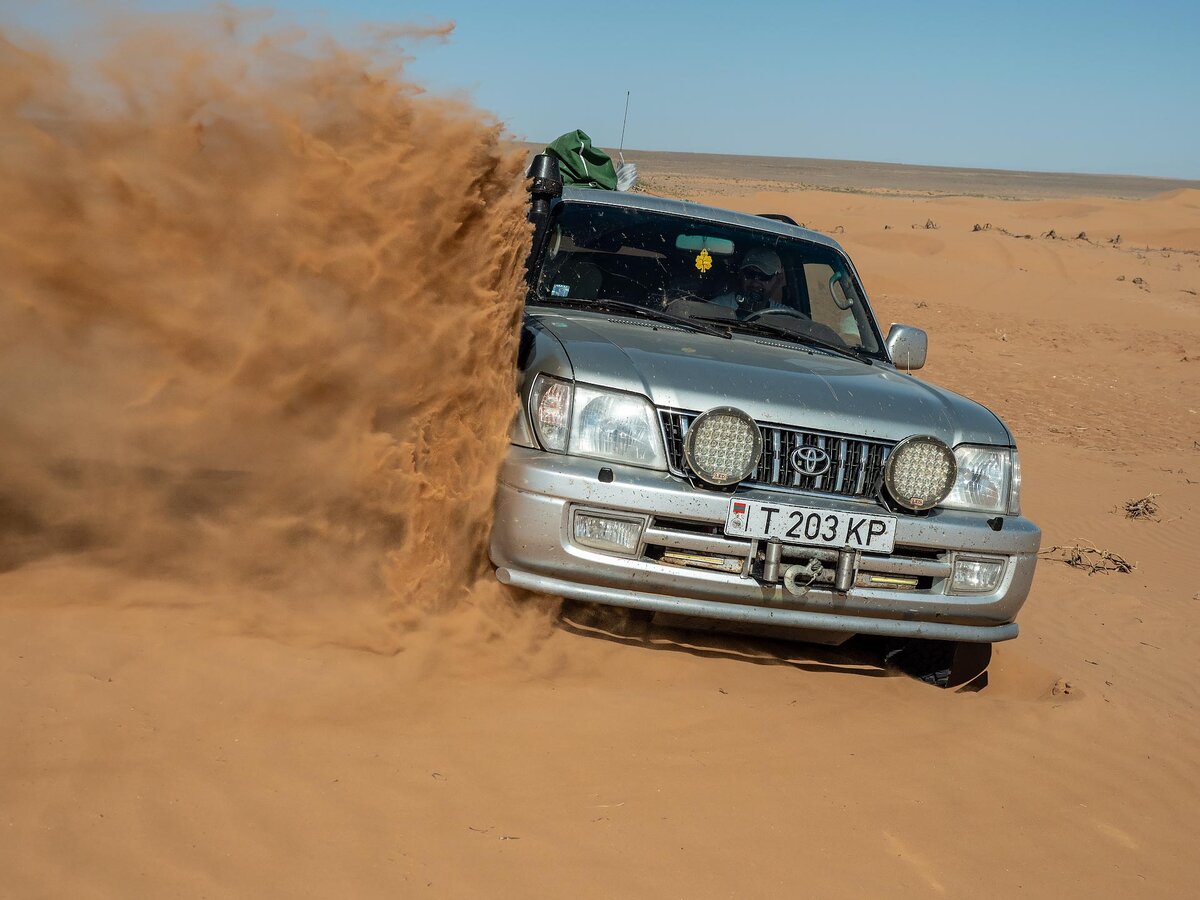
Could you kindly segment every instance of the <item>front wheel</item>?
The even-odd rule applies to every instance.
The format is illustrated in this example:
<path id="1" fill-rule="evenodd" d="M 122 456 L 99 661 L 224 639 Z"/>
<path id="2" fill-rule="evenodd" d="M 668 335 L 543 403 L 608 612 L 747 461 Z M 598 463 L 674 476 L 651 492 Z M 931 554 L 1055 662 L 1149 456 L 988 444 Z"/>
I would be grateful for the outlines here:
<path id="1" fill-rule="evenodd" d="M 928 684 L 944 689 L 968 686 L 979 689 L 986 685 L 986 673 L 992 651 L 991 644 L 914 639 L 891 642 L 884 652 L 884 662 L 886 666 Z"/>

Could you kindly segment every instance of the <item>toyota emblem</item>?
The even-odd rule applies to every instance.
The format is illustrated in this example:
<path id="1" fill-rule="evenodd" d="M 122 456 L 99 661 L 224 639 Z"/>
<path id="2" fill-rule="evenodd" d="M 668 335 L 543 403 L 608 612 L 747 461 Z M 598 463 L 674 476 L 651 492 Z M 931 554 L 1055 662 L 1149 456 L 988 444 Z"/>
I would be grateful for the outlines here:
<path id="1" fill-rule="evenodd" d="M 819 476 L 827 472 L 831 464 L 830 455 L 823 449 L 812 446 L 802 446 L 793 451 L 790 457 L 792 467 L 803 475 L 812 477 Z"/>

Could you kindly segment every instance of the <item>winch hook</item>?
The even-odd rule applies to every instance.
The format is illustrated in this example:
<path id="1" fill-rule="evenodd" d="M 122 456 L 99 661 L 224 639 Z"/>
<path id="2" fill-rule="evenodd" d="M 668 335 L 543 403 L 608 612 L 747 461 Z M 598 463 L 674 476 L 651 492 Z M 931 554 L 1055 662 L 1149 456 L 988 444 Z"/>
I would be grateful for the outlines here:
<path id="1" fill-rule="evenodd" d="M 785 588 L 794 596 L 803 597 L 822 572 L 822 565 L 820 560 L 814 558 L 804 565 L 797 564 L 790 566 L 784 571 L 783 580 Z M 799 579 L 804 579 L 802 583 L 798 583 Z"/>

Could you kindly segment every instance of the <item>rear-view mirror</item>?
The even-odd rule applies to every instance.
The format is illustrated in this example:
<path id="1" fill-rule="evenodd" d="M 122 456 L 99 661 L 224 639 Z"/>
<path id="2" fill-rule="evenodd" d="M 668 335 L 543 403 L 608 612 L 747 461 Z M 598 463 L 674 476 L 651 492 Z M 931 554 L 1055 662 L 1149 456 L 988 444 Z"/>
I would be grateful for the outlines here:
<path id="1" fill-rule="evenodd" d="M 681 234 L 676 237 L 675 245 L 678 250 L 697 252 L 706 250 L 712 255 L 732 255 L 734 251 L 734 245 L 732 240 L 702 235 L 695 235 Z"/>

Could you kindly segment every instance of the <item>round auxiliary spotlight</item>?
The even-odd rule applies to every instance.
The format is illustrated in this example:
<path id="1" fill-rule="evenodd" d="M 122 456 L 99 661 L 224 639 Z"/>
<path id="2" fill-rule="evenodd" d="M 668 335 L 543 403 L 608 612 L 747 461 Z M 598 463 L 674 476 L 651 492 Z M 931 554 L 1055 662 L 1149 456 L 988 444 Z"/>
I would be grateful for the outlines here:
<path id="1" fill-rule="evenodd" d="M 957 476 L 957 464 L 953 453 L 945 443 L 932 436 L 914 436 L 902 440 L 893 450 L 885 466 L 884 477 L 887 492 L 900 506 L 915 511 L 930 509 L 945 499 L 953 487 Z"/>
<path id="2" fill-rule="evenodd" d="M 734 407 L 716 407 L 705 412 L 695 419 L 688 430 L 684 444 L 684 456 L 691 470 L 704 482 L 719 487 L 734 485 L 750 476 L 757 467 L 762 449 L 762 438 L 758 426 L 749 415 Z"/>

